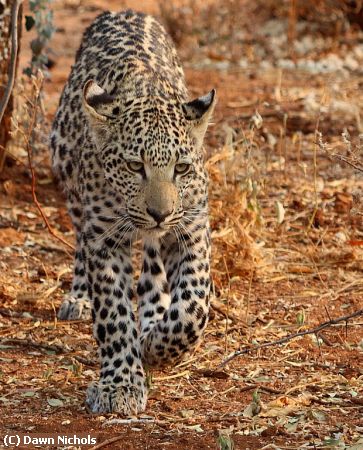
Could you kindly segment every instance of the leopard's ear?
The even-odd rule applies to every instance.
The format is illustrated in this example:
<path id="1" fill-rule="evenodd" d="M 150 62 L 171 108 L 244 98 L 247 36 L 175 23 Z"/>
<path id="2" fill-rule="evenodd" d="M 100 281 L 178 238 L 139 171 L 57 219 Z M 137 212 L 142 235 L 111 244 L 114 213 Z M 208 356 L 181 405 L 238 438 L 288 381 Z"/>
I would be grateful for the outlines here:
<path id="1" fill-rule="evenodd" d="M 93 80 L 88 80 L 85 84 L 83 90 L 83 104 L 85 109 L 91 117 L 97 121 L 105 122 L 109 119 L 111 119 L 118 115 L 119 111 L 119 107 L 117 106 L 115 98 L 109 94 L 102 88 Z"/>
<path id="2" fill-rule="evenodd" d="M 191 121 L 191 127 L 190 132 L 195 141 L 197 147 L 201 147 L 203 139 L 213 112 L 216 102 L 216 90 L 214 89 L 209 93 L 194 100 L 190 102 L 183 104 L 182 107 L 186 118 Z"/>

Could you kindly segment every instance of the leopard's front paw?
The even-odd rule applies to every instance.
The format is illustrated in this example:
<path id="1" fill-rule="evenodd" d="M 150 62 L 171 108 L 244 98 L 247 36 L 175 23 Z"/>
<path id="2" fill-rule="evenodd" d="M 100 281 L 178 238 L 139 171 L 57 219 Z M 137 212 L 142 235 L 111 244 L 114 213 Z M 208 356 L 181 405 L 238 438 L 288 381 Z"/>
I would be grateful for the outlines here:
<path id="1" fill-rule="evenodd" d="M 57 315 L 60 320 L 75 320 L 82 319 L 87 320 L 91 318 L 91 305 L 88 299 L 77 299 L 70 295 L 67 295 L 64 299 L 59 310 Z"/>
<path id="2" fill-rule="evenodd" d="M 127 416 L 136 414 L 145 410 L 147 399 L 147 391 L 144 383 L 140 386 L 130 384 L 125 382 L 116 384 L 112 383 L 107 384 L 100 382 L 95 382 L 90 385 L 87 390 L 86 402 L 88 406 L 93 413 L 104 413 L 117 412 Z"/>

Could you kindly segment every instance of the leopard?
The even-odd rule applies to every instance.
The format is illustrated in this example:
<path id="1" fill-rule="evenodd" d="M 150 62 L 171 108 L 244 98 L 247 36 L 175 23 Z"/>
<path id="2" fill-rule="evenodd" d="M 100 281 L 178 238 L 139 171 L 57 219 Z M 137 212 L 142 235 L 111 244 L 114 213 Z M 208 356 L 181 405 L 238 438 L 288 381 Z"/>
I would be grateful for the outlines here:
<path id="1" fill-rule="evenodd" d="M 93 319 L 93 336 L 97 342 L 100 367 L 98 381 L 90 383 L 86 393 L 86 407 L 93 413 L 117 413 L 128 416 L 145 411 L 148 393 L 146 372 L 150 368 L 179 363 L 200 342 L 208 322 L 211 284 L 210 266 L 211 240 L 208 207 L 208 182 L 203 141 L 216 103 L 216 90 L 190 100 L 182 67 L 172 40 L 162 25 L 153 16 L 131 10 L 119 12 L 104 12 L 91 23 L 84 33 L 55 115 L 50 136 L 51 157 L 53 170 L 65 194 L 68 209 L 75 231 L 75 254 L 71 290 L 65 296 L 58 312 L 59 320 Z M 135 242 L 139 242 L 141 255 L 138 281 L 134 280 Z"/>

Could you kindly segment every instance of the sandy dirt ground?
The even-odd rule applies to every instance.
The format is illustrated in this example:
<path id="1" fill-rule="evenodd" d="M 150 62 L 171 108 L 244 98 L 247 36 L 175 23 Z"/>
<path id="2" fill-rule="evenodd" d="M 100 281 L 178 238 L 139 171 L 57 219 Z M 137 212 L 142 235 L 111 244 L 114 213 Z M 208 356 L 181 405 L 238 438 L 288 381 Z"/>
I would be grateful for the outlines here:
<path id="1" fill-rule="evenodd" d="M 289 46 L 280 36 L 286 29 L 287 15 L 277 16 L 275 10 L 254 9 L 245 2 L 207 2 L 198 8 L 187 2 L 173 2 L 161 8 L 156 1 L 80 1 L 62 0 L 54 2 L 54 18 L 57 30 L 50 44 L 53 66 L 44 85 L 44 119 L 39 125 L 37 144 L 33 151 L 37 197 L 47 218 L 57 234 L 72 244 L 74 235 L 59 186 L 51 174 L 46 135 L 84 29 L 101 10 L 129 7 L 157 15 L 177 41 L 191 95 L 200 95 L 215 87 L 218 93 L 218 106 L 206 140 L 206 157 L 210 178 L 210 211 L 212 224 L 214 292 L 209 324 L 202 345 L 179 366 L 152 372 L 149 400 L 145 414 L 137 418 L 91 415 L 84 406 L 85 390 L 90 381 L 97 379 L 98 363 L 90 322 L 59 322 L 55 313 L 71 283 L 72 255 L 68 248 L 49 234 L 32 198 L 31 180 L 25 148 L 15 142 L 16 156 L 8 158 L 0 179 L 0 416 L 0 439 L 7 434 L 36 433 L 91 434 L 104 449 L 226 449 L 310 449 L 333 448 L 357 450 L 363 447 L 363 315 L 311 334 L 257 350 L 252 348 L 362 309 L 363 227 L 359 206 L 363 177 L 357 170 L 328 156 L 329 151 L 347 156 L 360 151 L 362 80 L 359 63 L 362 33 L 354 28 L 333 36 L 330 29 L 296 27 L 298 45 L 279 56 L 276 49 Z M 29 41 L 33 35 L 24 31 L 20 64 L 25 67 L 30 58 Z M 221 363 L 239 348 L 251 349 L 221 368 Z M 301 45 L 309 45 L 308 35 L 318 48 L 301 57 Z M 28 81 L 19 83 L 19 110 L 22 106 Z M 324 58 L 328 62 L 326 71 L 311 65 Z M 349 62 L 346 55 L 355 55 L 358 63 Z M 331 60 L 338 66 L 329 71 Z M 78 448 L 70 444 L 58 448 Z"/>

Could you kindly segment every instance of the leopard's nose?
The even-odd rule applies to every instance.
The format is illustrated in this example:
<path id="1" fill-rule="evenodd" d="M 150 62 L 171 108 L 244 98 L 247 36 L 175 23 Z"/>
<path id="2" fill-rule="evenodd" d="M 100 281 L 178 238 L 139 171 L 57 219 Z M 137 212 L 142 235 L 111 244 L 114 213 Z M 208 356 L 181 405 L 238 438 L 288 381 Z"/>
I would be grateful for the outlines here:
<path id="1" fill-rule="evenodd" d="M 172 211 L 160 212 L 152 208 L 147 208 L 146 210 L 149 215 L 156 221 L 158 225 L 162 222 L 171 214 L 172 214 Z"/>

